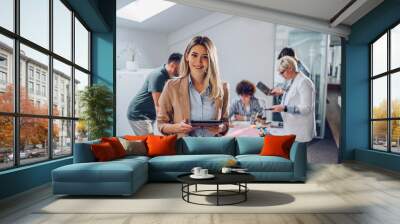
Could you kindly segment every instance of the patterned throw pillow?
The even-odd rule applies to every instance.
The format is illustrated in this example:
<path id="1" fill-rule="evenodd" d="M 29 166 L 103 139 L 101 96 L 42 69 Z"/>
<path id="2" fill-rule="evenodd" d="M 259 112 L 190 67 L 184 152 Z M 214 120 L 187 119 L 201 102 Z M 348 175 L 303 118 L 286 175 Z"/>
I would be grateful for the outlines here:
<path id="1" fill-rule="evenodd" d="M 147 149 L 144 141 L 140 140 L 127 140 L 123 138 L 119 138 L 120 141 L 122 145 L 125 150 L 127 155 L 135 155 L 146 156 L 147 154 Z"/>

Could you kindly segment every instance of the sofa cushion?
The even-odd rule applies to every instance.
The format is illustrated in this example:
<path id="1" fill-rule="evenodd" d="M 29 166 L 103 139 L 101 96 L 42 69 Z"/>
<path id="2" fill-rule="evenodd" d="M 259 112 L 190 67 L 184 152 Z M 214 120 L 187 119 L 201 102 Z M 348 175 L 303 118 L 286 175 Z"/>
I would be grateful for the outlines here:
<path id="1" fill-rule="evenodd" d="M 236 155 L 253 154 L 258 154 L 260 153 L 264 143 L 264 138 L 260 137 L 237 137 L 236 140 Z"/>
<path id="2" fill-rule="evenodd" d="M 91 145 L 94 144 L 98 144 L 102 141 L 98 140 L 94 140 L 92 141 L 75 143 L 74 147 L 73 160 L 74 163 L 80 163 L 91 162 L 95 162 L 96 160 L 92 151 L 91 150 Z"/>
<path id="3" fill-rule="evenodd" d="M 165 136 L 161 136 L 149 135 L 146 141 L 148 149 L 148 156 L 152 157 L 156 156 L 171 155 L 175 155 L 176 153 L 176 146 L 177 136 L 175 135 Z"/>
<path id="4" fill-rule="evenodd" d="M 264 144 L 262 149 L 260 153 L 261 156 L 278 156 L 283 157 L 287 159 L 290 159 L 290 151 L 291 147 L 295 140 L 296 136 L 297 135 L 286 135 L 280 136 L 267 135 L 264 139 Z"/>
<path id="5" fill-rule="evenodd" d="M 180 172 L 191 172 L 192 167 L 202 167 L 208 169 L 212 172 L 218 171 L 226 164 L 229 159 L 236 159 L 230 155 L 221 155 L 209 154 L 207 155 L 185 155 L 163 156 L 155 157 L 149 160 L 149 170 L 153 172 L 156 171 L 171 172 L 169 171 Z"/>
<path id="6" fill-rule="evenodd" d="M 122 137 L 127 140 L 137 140 L 146 141 L 146 140 L 148 136 L 146 135 L 141 136 L 131 135 L 126 135 Z"/>
<path id="7" fill-rule="evenodd" d="M 179 140 L 178 146 L 178 154 L 190 155 L 209 154 L 217 154 L 234 155 L 235 151 L 235 142 L 233 137 L 200 137 L 202 138 L 196 137 L 184 137 Z"/>
<path id="8" fill-rule="evenodd" d="M 139 140 L 127 140 L 123 138 L 119 138 L 119 140 L 124 148 L 126 152 L 126 155 L 139 155 L 143 156 L 147 155 L 147 150 L 145 141 Z"/>
<path id="9" fill-rule="evenodd" d="M 102 143 L 105 142 L 111 143 L 110 144 L 114 150 L 115 154 L 117 158 L 121 158 L 126 156 L 126 152 L 123 146 L 117 137 L 105 137 L 101 138 Z"/>
<path id="10" fill-rule="evenodd" d="M 62 182 L 128 182 L 132 181 L 132 177 L 134 172 L 139 172 L 148 171 L 143 167 L 147 166 L 146 162 L 139 159 L 132 159 L 128 160 L 119 160 L 104 162 L 78 163 L 68 165 L 55 169 L 52 173 L 53 177 L 53 181 Z M 142 174 L 147 176 L 147 172 Z"/>
<path id="11" fill-rule="evenodd" d="M 91 149 L 96 159 L 96 161 L 100 161 L 101 162 L 113 160 L 118 158 L 111 144 L 107 142 L 103 142 L 98 144 L 93 144 L 91 145 Z"/>
<path id="12" fill-rule="evenodd" d="M 238 161 L 241 168 L 247 168 L 249 172 L 292 172 L 293 170 L 293 165 L 292 161 L 289 160 L 282 157 L 272 156 L 249 155 L 239 155 L 235 157 Z"/>

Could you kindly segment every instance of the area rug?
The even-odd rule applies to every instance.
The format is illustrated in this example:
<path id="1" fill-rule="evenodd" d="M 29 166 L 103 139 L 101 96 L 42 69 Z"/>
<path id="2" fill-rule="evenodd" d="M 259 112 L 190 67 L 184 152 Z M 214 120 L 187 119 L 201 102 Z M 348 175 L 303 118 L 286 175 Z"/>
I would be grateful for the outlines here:
<path id="1" fill-rule="evenodd" d="M 347 202 L 319 185 L 313 184 L 288 184 L 276 183 L 268 184 L 263 183 L 248 184 L 249 189 L 247 201 L 236 205 L 216 206 L 208 206 L 192 204 L 183 201 L 181 195 L 181 185 L 176 183 L 151 183 L 145 185 L 134 195 L 130 197 L 77 197 L 68 196 L 56 197 L 55 200 L 41 207 L 36 213 L 77 214 L 97 214 L 154 213 L 360 213 L 360 208 L 355 204 Z M 212 204 L 216 202 L 215 196 L 192 196 L 190 199 L 198 203 Z M 214 185 L 201 185 L 197 190 L 209 190 L 216 189 Z M 224 197 L 222 203 L 228 203 L 240 199 L 233 197 Z M 228 189 L 233 188 L 233 186 L 223 188 Z"/>

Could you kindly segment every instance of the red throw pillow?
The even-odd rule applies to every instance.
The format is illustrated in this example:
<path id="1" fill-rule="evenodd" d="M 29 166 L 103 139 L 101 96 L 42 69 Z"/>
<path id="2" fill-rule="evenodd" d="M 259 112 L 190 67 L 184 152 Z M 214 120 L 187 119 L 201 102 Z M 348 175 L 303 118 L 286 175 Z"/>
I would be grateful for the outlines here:
<path id="1" fill-rule="evenodd" d="M 91 145 L 91 149 L 97 161 L 101 161 L 99 162 L 105 161 L 109 161 L 117 158 L 117 157 L 113 148 L 111 144 L 107 142 L 102 142 L 104 143 L 94 144 Z"/>
<path id="2" fill-rule="evenodd" d="M 127 135 L 126 136 L 125 134 L 124 139 L 132 141 L 140 140 L 142 141 L 146 141 L 146 140 L 148 136 L 147 135 L 143 136 Z"/>
<path id="3" fill-rule="evenodd" d="M 116 137 L 103 137 L 101 140 L 101 142 L 106 142 L 110 143 L 110 144 L 114 150 L 117 157 L 118 158 L 125 157 L 126 155 L 126 151 L 123 146 L 120 142 L 118 138 Z"/>
<path id="4" fill-rule="evenodd" d="M 296 136 L 297 135 L 276 136 L 268 135 L 264 137 L 264 144 L 262 149 L 260 153 L 260 155 L 265 156 L 278 156 L 290 159 L 290 151 L 291 147 L 295 140 Z"/>
<path id="5" fill-rule="evenodd" d="M 148 149 L 148 156 L 155 157 L 153 156 L 170 155 L 175 155 L 176 153 L 176 143 L 177 137 L 176 135 L 168 136 L 161 136 L 149 135 L 146 141 Z"/>

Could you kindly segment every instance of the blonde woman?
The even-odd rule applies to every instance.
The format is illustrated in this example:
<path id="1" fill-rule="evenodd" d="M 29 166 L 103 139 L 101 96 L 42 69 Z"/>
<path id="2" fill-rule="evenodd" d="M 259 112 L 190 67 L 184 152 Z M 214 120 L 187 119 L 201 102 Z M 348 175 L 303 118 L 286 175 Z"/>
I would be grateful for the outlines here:
<path id="1" fill-rule="evenodd" d="M 289 82 L 287 90 L 283 93 L 274 89 L 271 93 L 275 95 L 283 95 L 281 104 L 272 106 L 274 112 L 280 112 L 284 123 L 284 128 L 287 133 L 296 135 L 296 141 L 303 142 L 308 142 L 312 140 L 316 133 L 315 120 L 315 90 L 313 82 L 301 72 L 298 69 L 296 60 L 292 57 L 286 56 L 280 59 L 278 70 L 282 77 Z"/>
<path id="2" fill-rule="evenodd" d="M 161 133 L 168 135 L 171 134 L 176 134 L 180 137 L 187 136 L 218 136 L 225 135 L 228 130 L 228 108 L 229 96 L 227 84 L 222 82 L 219 72 L 216 48 L 210 39 L 204 36 L 195 36 L 189 43 L 184 53 L 184 60 L 181 60 L 179 71 L 179 78 L 167 82 L 163 90 L 159 100 L 160 109 L 157 117 L 158 127 Z M 206 121 L 211 120 L 222 121 L 222 124 L 214 126 L 192 126 L 190 120 Z"/>

